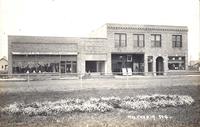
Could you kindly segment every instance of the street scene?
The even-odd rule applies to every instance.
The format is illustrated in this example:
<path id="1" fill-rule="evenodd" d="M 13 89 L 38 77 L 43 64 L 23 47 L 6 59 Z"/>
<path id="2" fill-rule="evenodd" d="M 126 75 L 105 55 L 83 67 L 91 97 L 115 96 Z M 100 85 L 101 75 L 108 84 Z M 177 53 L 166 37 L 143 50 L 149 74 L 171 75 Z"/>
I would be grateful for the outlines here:
<path id="1" fill-rule="evenodd" d="M 100 0 L 31 0 L 0 0 L 0 127 L 200 127 L 200 31 L 200 0 Z"/>

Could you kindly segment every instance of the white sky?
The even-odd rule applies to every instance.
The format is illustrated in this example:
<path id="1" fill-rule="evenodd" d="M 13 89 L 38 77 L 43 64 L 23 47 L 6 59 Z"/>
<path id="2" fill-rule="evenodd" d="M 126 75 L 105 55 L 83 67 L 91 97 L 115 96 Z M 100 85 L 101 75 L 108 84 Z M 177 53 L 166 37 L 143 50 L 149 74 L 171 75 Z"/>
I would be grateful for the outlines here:
<path id="1" fill-rule="evenodd" d="M 93 30 L 101 26 L 106 23 L 150 24 L 155 25 L 181 25 L 188 26 L 189 30 L 188 35 L 189 59 L 198 59 L 200 50 L 199 31 L 200 28 L 199 23 L 199 17 L 200 13 L 199 4 L 199 0 L 0 0 L 0 57 L 7 56 L 7 35 L 11 35 L 52 36 L 80 37 L 86 37 Z"/>

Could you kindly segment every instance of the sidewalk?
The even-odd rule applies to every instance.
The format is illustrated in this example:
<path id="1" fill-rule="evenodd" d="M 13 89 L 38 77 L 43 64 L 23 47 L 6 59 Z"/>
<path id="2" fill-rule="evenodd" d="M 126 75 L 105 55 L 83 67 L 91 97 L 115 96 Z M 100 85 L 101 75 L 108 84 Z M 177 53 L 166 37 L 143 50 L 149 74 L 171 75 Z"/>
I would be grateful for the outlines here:
<path id="1" fill-rule="evenodd" d="M 71 91 L 75 90 L 92 89 L 128 89 L 149 88 L 167 87 L 176 86 L 183 86 L 196 85 L 200 85 L 200 75 L 198 76 L 184 76 L 180 77 L 174 76 L 166 76 L 146 77 L 132 77 L 127 79 L 126 77 L 121 78 L 107 79 L 88 79 L 76 80 L 72 79 L 64 80 L 65 79 L 59 80 L 50 80 L 32 81 L 28 81 L 20 79 L 17 80 L 19 81 L 13 81 L 18 79 L 13 79 L 10 81 L 4 82 L 0 82 L 0 92 L 34 92 L 59 91 Z"/>
<path id="2" fill-rule="evenodd" d="M 96 80 L 103 79 L 107 80 L 112 79 L 121 79 L 126 80 L 129 79 L 127 80 L 139 79 L 137 80 L 142 79 L 159 79 L 174 78 L 181 78 L 186 77 L 184 78 L 191 77 L 199 77 L 200 79 L 200 75 L 168 75 L 152 76 L 148 76 L 136 75 L 128 76 L 116 75 L 111 78 L 107 78 L 106 76 L 105 78 L 99 77 L 101 78 L 96 77 L 84 78 L 81 80 Z M 0 78 L 0 82 L 26 82 L 29 80 L 26 78 Z M 76 76 L 71 76 L 69 77 L 56 77 L 55 79 L 55 77 L 44 79 L 42 80 L 80 80 L 80 77 Z M 41 79 L 34 79 L 30 78 L 30 81 L 41 81 Z"/>
<path id="3" fill-rule="evenodd" d="M 28 79 L 19 78 L 15 78 L 1 79 L 0 77 L 0 82 L 26 82 L 27 80 Z"/>

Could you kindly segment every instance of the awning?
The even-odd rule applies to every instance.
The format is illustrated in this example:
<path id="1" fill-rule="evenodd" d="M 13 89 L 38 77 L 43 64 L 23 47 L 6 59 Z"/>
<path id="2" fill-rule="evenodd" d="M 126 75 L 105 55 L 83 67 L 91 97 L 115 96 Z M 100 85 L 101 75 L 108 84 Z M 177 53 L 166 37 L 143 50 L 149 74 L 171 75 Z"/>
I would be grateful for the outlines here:
<path id="1" fill-rule="evenodd" d="M 79 53 L 77 52 L 12 52 L 13 55 L 76 55 Z"/>

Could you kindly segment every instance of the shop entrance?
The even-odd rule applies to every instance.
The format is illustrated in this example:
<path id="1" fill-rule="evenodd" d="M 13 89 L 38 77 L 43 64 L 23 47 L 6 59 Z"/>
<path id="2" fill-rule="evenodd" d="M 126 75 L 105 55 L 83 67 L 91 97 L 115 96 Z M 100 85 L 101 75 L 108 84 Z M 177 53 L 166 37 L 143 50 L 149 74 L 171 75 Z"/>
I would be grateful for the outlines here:
<path id="1" fill-rule="evenodd" d="M 112 54 L 112 72 L 115 74 L 120 74 L 122 73 L 122 69 L 124 68 L 128 69 L 128 68 L 132 70 L 132 74 L 139 75 L 143 74 L 144 70 L 144 54 Z"/>
<path id="2" fill-rule="evenodd" d="M 96 72 L 105 72 L 105 62 L 103 61 L 86 61 L 86 71 L 87 73 Z"/>
<path id="3" fill-rule="evenodd" d="M 77 73 L 77 65 L 76 61 L 61 61 L 60 65 L 61 63 L 61 73 Z"/>
<path id="4" fill-rule="evenodd" d="M 164 68 L 163 59 L 162 57 L 157 57 L 156 62 L 156 74 L 159 75 L 163 75 Z"/>

